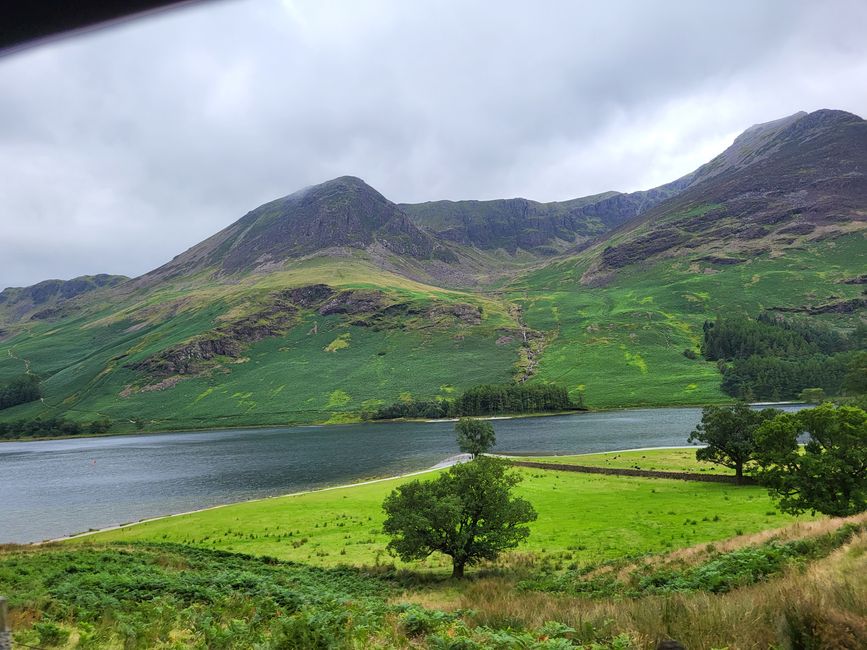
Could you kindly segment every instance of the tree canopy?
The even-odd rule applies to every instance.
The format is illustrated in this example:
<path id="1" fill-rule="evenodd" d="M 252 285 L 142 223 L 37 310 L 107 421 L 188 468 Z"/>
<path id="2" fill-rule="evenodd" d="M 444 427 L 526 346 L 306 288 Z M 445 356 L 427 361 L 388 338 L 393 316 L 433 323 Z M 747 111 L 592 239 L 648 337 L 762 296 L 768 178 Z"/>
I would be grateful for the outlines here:
<path id="1" fill-rule="evenodd" d="M 705 322 L 702 353 L 709 360 L 717 361 L 723 376 L 721 387 L 726 394 L 745 399 L 796 399 L 805 388 L 819 388 L 829 395 L 838 395 L 846 388 L 845 384 L 858 350 L 863 348 L 864 327 L 860 326 L 847 335 L 829 325 L 804 318 L 784 317 L 778 314 L 764 313 L 754 319 L 735 314 Z"/>
<path id="2" fill-rule="evenodd" d="M 34 401 L 42 397 L 42 392 L 38 377 L 31 374 L 26 374 L 15 378 L 0 386 L 0 410 L 28 402 Z"/>
<path id="3" fill-rule="evenodd" d="M 779 412 L 773 409 L 755 410 L 744 403 L 739 403 L 729 406 L 710 406 L 703 409 L 701 421 L 687 439 L 690 443 L 699 442 L 707 445 L 696 451 L 696 460 L 710 462 L 734 469 L 738 482 L 742 481 L 744 468 L 754 458 L 756 451 L 755 433 L 759 425 L 771 419 Z"/>
<path id="4" fill-rule="evenodd" d="M 857 407 L 825 403 L 817 407 L 794 413 L 784 413 L 760 426 L 756 434 L 758 447 L 757 458 L 760 465 L 759 479 L 779 501 L 781 510 L 794 514 L 809 511 L 838 516 L 848 516 L 867 509 L 867 412 Z M 805 432 L 810 438 L 801 450 L 798 439 Z"/>
<path id="5" fill-rule="evenodd" d="M 405 561 L 423 559 L 437 551 L 451 557 L 453 562 L 453 577 L 462 577 L 466 566 L 485 560 L 495 560 L 503 550 L 515 547 L 530 534 L 526 523 L 536 520 L 537 513 L 527 500 L 512 496 L 511 490 L 521 479 L 503 460 L 482 456 L 475 461 L 454 466 L 434 480 L 416 480 L 397 487 L 384 501 L 383 508 L 386 514 L 384 529 L 392 538 L 387 547 Z"/>
<path id="6" fill-rule="evenodd" d="M 456 424 L 455 429 L 458 446 L 461 452 L 471 454 L 474 459 L 480 455 L 489 451 L 496 443 L 495 433 L 492 424 L 489 422 L 472 418 L 461 418 Z"/>
<path id="7" fill-rule="evenodd" d="M 528 413 L 579 410 L 584 408 L 579 393 L 579 404 L 574 403 L 569 396 L 568 389 L 564 386 L 553 384 L 539 384 L 510 383 L 480 385 L 468 389 L 454 399 L 416 400 L 408 400 L 381 407 L 366 417 L 373 419 L 415 418 L 441 418 L 445 417 L 491 415 L 509 413 Z"/>

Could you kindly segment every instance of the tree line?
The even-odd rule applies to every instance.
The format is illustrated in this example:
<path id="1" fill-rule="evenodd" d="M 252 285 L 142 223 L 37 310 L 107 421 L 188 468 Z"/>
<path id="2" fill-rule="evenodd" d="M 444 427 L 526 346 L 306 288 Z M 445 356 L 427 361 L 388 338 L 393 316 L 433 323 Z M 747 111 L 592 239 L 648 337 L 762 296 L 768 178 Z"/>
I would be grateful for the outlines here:
<path id="1" fill-rule="evenodd" d="M 501 414 L 530 413 L 575 410 L 583 409 L 583 405 L 572 400 L 565 386 L 554 384 L 529 384 L 510 383 L 508 384 L 489 384 L 472 387 L 453 399 L 423 400 L 408 400 L 381 407 L 373 413 L 362 414 L 365 419 L 425 418 L 429 419 L 470 416 L 487 416 Z"/>
<path id="2" fill-rule="evenodd" d="M 30 374 L 26 374 L 15 378 L 0 386 L 0 410 L 8 408 L 40 399 L 43 396 L 38 376 Z"/>
<path id="3" fill-rule="evenodd" d="M 109 432 L 113 423 L 107 418 L 99 418 L 88 423 L 83 423 L 61 418 L 32 419 L 28 420 L 24 419 L 10 422 L 0 422 L 0 439 L 8 439 L 26 437 L 36 438 L 43 437 L 71 436 L 87 434 L 99 434 Z"/>
<path id="4" fill-rule="evenodd" d="M 860 324 L 849 336 L 827 325 L 763 313 L 755 319 L 735 315 L 704 322 L 702 352 L 706 359 L 717 362 L 723 377 L 720 388 L 729 395 L 746 400 L 761 399 L 797 399 L 805 389 L 821 389 L 825 394 L 839 395 L 852 390 L 858 379 L 861 352 L 867 344 L 867 326 Z"/>

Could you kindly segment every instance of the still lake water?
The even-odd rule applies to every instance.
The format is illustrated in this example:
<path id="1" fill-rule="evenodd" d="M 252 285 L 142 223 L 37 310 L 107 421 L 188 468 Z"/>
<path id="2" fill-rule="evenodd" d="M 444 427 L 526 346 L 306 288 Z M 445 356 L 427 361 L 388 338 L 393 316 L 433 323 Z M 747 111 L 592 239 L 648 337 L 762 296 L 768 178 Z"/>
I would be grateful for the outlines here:
<path id="1" fill-rule="evenodd" d="M 0 543 L 36 541 L 136 520 L 254 498 L 270 496 L 425 469 L 456 453 L 453 422 L 434 423 L 368 423 L 356 425 L 215 431 L 0 443 L 0 489 L 4 495 L 0 512 Z M 688 434 L 700 420 L 700 408 L 644 409 L 494 421 L 497 438 L 496 452 L 526 454 L 588 453 L 634 448 L 686 445 Z"/>

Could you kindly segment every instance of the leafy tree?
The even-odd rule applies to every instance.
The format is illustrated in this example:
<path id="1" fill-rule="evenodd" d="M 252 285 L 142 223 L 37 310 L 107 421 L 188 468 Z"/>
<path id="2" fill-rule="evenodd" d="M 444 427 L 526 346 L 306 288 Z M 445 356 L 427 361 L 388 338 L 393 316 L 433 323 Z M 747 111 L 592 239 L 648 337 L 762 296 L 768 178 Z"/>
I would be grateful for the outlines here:
<path id="1" fill-rule="evenodd" d="M 393 537 L 387 547 L 405 561 L 424 559 L 437 550 L 453 559 L 453 578 L 463 578 L 465 567 L 483 560 L 494 560 L 504 550 L 516 546 L 529 535 L 529 529 L 524 525 L 536 519 L 537 513 L 527 500 L 511 496 L 511 489 L 522 479 L 509 469 L 506 462 L 495 458 L 483 457 L 473 462 L 456 465 L 435 480 L 410 482 L 397 487 L 383 502 L 385 514 L 384 531 Z"/>
<path id="2" fill-rule="evenodd" d="M 761 425 L 756 432 L 759 481 L 768 487 L 770 494 L 779 500 L 781 510 L 795 514 L 809 510 L 835 516 L 848 516 L 867 509 L 867 412 L 855 406 L 836 406 L 830 403 L 825 403 L 817 407 L 794 413 L 783 413 Z M 809 440 L 801 451 L 798 439 L 803 432 L 809 434 Z"/>
<path id="3" fill-rule="evenodd" d="M 779 412 L 773 409 L 753 410 L 745 403 L 738 403 L 731 406 L 711 406 L 703 409 L 701 421 L 690 435 L 687 442 L 703 442 L 706 446 L 696 451 L 696 460 L 715 463 L 735 470 L 738 483 L 742 482 L 744 466 L 753 460 L 756 449 L 755 432 L 760 424 L 774 417 Z"/>
<path id="4" fill-rule="evenodd" d="M 716 360 L 723 375 L 721 389 L 728 394 L 743 399 L 796 399 L 803 389 L 816 387 L 824 390 L 826 394 L 839 395 L 852 363 L 862 345 L 865 329 L 860 327 L 848 336 L 825 324 L 809 320 L 783 317 L 778 314 L 762 313 L 754 320 L 742 315 L 730 315 L 705 324 L 702 352 L 708 360 Z"/>
<path id="5" fill-rule="evenodd" d="M 848 368 L 843 380 L 843 389 L 846 394 L 853 395 L 863 394 L 867 393 L 867 351 L 863 351 L 855 355 Z"/>
<path id="6" fill-rule="evenodd" d="M 480 455 L 487 452 L 495 445 L 496 441 L 494 429 L 490 422 L 480 420 L 472 418 L 461 418 L 456 424 L 455 428 L 456 434 L 456 439 L 461 452 L 471 454 L 474 459 Z"/>
<path id="7" fill-rule="evenodd" d="M 8 382 L 4 385 L 0 385 L 0 410 L 21 404 L 34 401 L 42 397 L 42 392 L 38 377 L 31 374 L 26 374 L 15 378 Z"/>
<path id="8" fill-rule="evenodd" d="M 820 388 L 804 388 L 800 394 L 800 399 L 804 402 L 812 404 L 819 404 L 825 401 L 827 397 L 824 390 Z"/>
<path id="9" fill-rule="evenodd" d="M 20 419 L 13 422 L 0 422 L 0 438 L 4 439 L 17 438 L 61 436 L 81 434 L 84 430 L 80 423 L 62 418 L 38 418 L 30 420 Z"/>
<path id="10" fill-rule="evenodd" d="M 579 393 L 579 404 L 573 403 L 566 387 L 555 384 L 542 384 L 510 383 L 480 385 L 468 389 L 454 400 L 440 398 L 430 401 L 409 399 L 378 408 L 375 412 L 367 414 L 367 419 L 424 418 L 439 418 L 457 416 L 493 415 L 503 413 L 524 413 L 578 410 L 584 410 L 583 396 Z"/>

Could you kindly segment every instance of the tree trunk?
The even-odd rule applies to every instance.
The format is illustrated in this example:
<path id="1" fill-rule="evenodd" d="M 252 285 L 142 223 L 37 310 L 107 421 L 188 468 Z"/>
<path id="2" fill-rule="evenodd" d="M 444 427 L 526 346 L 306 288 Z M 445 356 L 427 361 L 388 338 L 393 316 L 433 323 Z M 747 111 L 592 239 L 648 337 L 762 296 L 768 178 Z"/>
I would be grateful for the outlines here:
<path id="1" fill-rule="evenodd" d="M 736 472 L 736 483 L 739 485 L 743 483 L 743 463 L 737 463 L 735 468 Z"/>
<path id="2" fill-rule="evenodd" d="M 453 560 L 453 567 L 452 578 L 464 578 L 464 571 L 465 563 L 461 561 Z"/>

